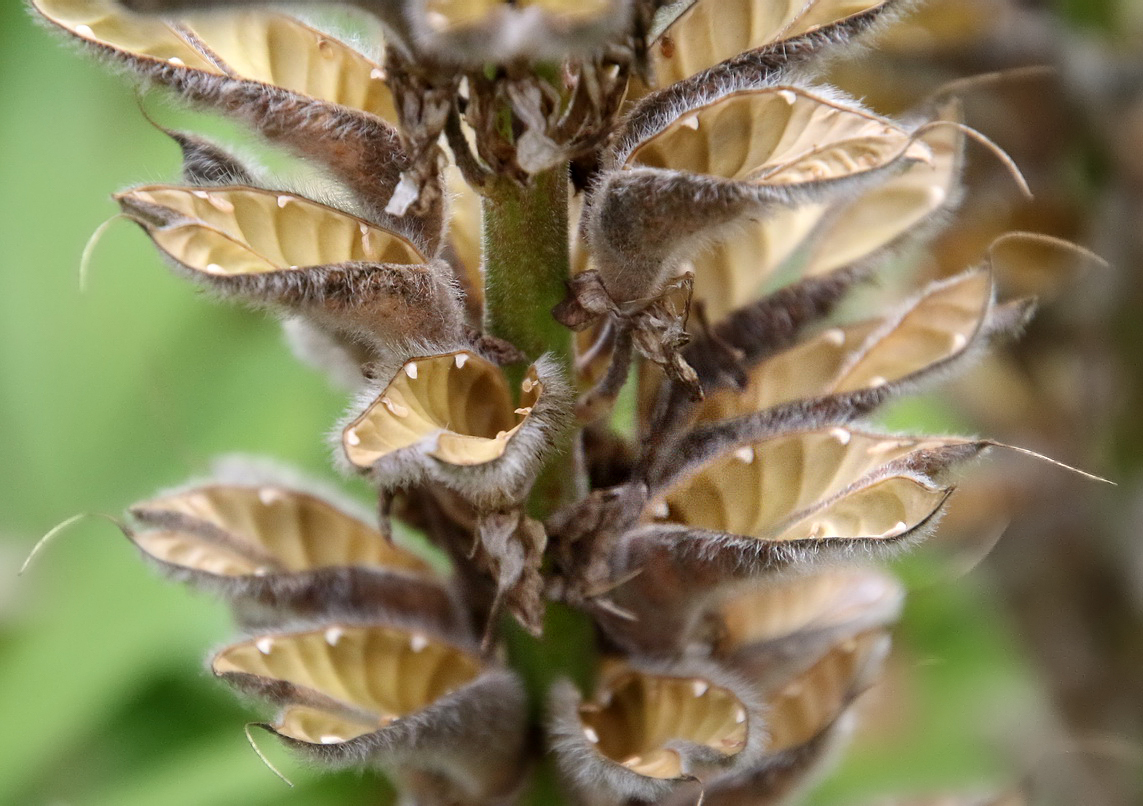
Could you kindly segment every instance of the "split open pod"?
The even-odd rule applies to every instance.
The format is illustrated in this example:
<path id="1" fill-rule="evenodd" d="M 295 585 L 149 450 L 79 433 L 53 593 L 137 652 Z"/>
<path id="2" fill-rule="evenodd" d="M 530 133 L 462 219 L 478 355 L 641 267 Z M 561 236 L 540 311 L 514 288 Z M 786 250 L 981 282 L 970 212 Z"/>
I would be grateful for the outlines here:
<path id="1" fill-rule="evenodd" d="M 1028 299 L 996 305 L 991 271 L 979 268 L 933 284 L 882 318 L 826 329 L 747 368 L 744 387 L 713 390 L 695 413 L 700 424 L 685 438 L 688 453 L 704 456 L 731 444 L 809 424 L 838 423 L 864 414 L 893 396 L 907 392 L 963 366 L 993 338 L 1023 326 L 1033 307 Z"/>
<path id="2" fill-rule="evenodd" d="M 766 735 L 757 700 L 741 682 L 713 664 L 679 665 L 667 668 L 644 667 L 617 660 L 605 662 L 593 697 L 585 703 L 570 682 L 557 685 L 552 692 L 550 734 L 559 765 L 566 778 L 594 804 L 626 803 L 631 800 L 658 802 L 687 781 L 708 779 L 727 769 L 744 767 L 757 756 Z"/>
<path id="3" fill-rule="evenodd" d="M 468 627 L 446 584 L 420 556 L 385 539 L 377 529 L 314 495 L 277 484 L 245 485 L 217 483 L 179 489 L 133 506 L 130 513 L 137 527 L 128 530 L 128 536 L 150 561 L 172 576 L 200 588 L 216 592 L 232 603 L 244 624 L 280 623 L 285 620 L 346 613 L 391 614 L 412 618 L 442 630 Z"/>
<path id="4" fill-rule="evenodd" d="M 459 331 L 461 315 L 449 268 L 428 258 L 424 248 L 391 229 L 292 193 L 239 186 L 188 187 L 153 185 L 127 190 L 115 196 L 124 214 L 142 227 L 176 269 L 219 294 L 302 314 L 329 331 L 382 346 L 409 340 L 429 331 L 446 337 Z"/>
<path id="5" fill-rule="evenodd" d="M 764 697 L 768 732 L 762 756 L 747 769 L 734 771 L 713 780 L 704 787 L 704 802 L 725 806 L 781 804 L 849 731 L 849 713 L 853 703 L 876 679 L 889 647 L 889 636 L 885 630 L 874 629 L 844 639 L 831 646 L 807 668 Z M 670 806 L 683 806 L 684 798 L 669 800 Z"/>
<path id="6" fill-rule="evenodd" d="M 987 444 L 959 438 L 921 438 L 877 434 L 840 426 L 790 431 L 735 447 L 690 466 L 653 490 L 642 524 L 617 539 L 610 556 L 611 577 L 626 580 L 611 593 L 614 603 L 635 616 L 635 621 L 604 619 L 606 629 L 618 643 L 632 650 L 657 653 L 679 645 L 710 592 L 723 583 L 770 577 L 792 565 L 862 553 L 879 554 L 928 534 L 953 489 L 943 480 L 952 467 L 978 455 Z"/>
<path id="7" fill-rule="evenodd" d="M 208 12 L 180 10 L 172 20 L 131 13 L 113 0 L 35 0 L 33 6 L 43 17 L 98 53 L 115 61 L 148 80 L 170 88 L 195 104 L 238 118 L 274 142 L 324 164 L 372 210 L 383 210 L 408 162 L 393 124 L 398 118 L 382 66 L 331 35 L 315 29 L 288 15 L 264 9 L 232 8 Z M 340 132 L 336 139 L 322 135 L 335 128 Z"/>
<path id="8" fill-rule="evenodd" d="M 808 573 L 796 573 L 722 591 L 703 614 L 694 631 L 692 641 L 699 646 L 743 673 L 762 693 L 773 694 L 823 656 L 831 646 L 845 642 L 859 634 L 892 626 L 900 615 L 905 590 L 899 581 L 877 568 L 837 566 Z"/>
<path id="9" fill-rule="evenodd" d="M 756 72 L 810 57 L 824 45 L 852 40 L 884 18 L 886 11 L 901 3 L 890 0 L 738 0 L 696 0 L 685 7 L 650 43 L 651 72 L 656 87 L 661 89 L 694 76 L 700 81 L 748 70 Z"/>
<path id="10" fill-rule="evenodd" d="M 856 193 L 880 173 L 918 161 L 931 162 L 932 150 L 913 134 L 912 127 L 872 114 L 852 101 L 823 91 L 791 86 L 765 86 L 737 90 L 709 98 L 700 93 L 656 119 L 632 121 L 609 155 L 605 171 L 589 203 L 586 228 L 596 266 L 615 301 L 626 302 L 651 295 L 682 260 L 716 238 L 719 228 L 778 209 L 823 200 L 845 192 Z"/>
<path id="11" fill-rule="evenodd" d="M 952 124 L 961 121 L 958 103 L 944 106 L 936 120 L 944 122 L 918 136 L 931 151 L 931 160 L 914 162 L 899 172 L 889 172 L 857 195 L 777 209 L 744 224 L 726 239 L 705 248 L 681 266 L 694 274 L 694 300 L 703 302 L 706 318 L 715 323 L 750 303 L 775 284 L 826 275 L 844 269 L 866 273 L 902 245 L 919 240 L 957 200 L 965 136 Z"/>
<path id="12" fill-rule="evenodd" d="M 448 802 L 489 802 L 509 795 L 518 784 L 525 736 L 525 694 L 514 674 L 482 659 L 468 645 L 414 628 L 394 624 L 333 621 L 293 631 L 260 634 L 219 650 L 211 661 L 212 672 L 229 685 L 282 707 L 276 718 L 264 726 L 295 749 L 319 761 L 338 766 L 373 764 L 392 772 L 413 791 L 428 785 Z"/>
<path id="13" fill-rule="evenodd" d="M 517 391 L 510 387 L 503 370 L 469 349 L 459 349 L 407 359 L 380 388 L 364 393 L 365 410 L 353 415 L 341 431 L 341 445 L 349 465 L 369 473 L 382 487 L 391 488 L 427 478 L 442 483 L 483 508 L 514 504 L 529 485 L 554 442 L 555 433 L 566 426 L 570 415 L 570 392 L 556 365 L 543 357 L 528 369 Z"/>

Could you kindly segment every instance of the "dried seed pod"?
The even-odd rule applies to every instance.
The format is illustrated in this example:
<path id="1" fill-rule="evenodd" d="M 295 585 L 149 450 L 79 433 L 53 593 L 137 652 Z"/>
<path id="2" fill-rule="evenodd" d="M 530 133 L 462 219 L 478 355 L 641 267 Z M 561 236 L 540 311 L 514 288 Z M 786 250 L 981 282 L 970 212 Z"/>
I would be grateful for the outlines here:
<path id="1" fill-rule="evenodd" d="M 415 339 L 428 330 L 442 335 L 459 334 L 463 320 L 446 267 L 429 261 L 421 247 L 398 233 L 295 194 L 248 187 L 197 188 L 155 185 L 125 191 L 115 196 L 125 214 L 142 226 L 163 253 L 193 279 L 225 295 L 235 295 L 252 302 L 289 308 L 309 316 L 326 329 L 368 341 L 381 348 Z"/>
<path id="2" fill-rule="evenodd" d="M 828 646 L 872 629 L 888 627 L 898 619 L 904 596 L 903 586 L 891 576 L 873 568 L 845 568 L 839 567 L 813 573 L 793 575 L 724 594 L 703 617 L 695 641 L 710 642 L 712 653 L 743 673 L 762 691 L 771 691 L 821 656 Z"/>
<path id="3" fill-rule="evenodd" d="M 889 636 L 884 630 L 874 630 L 845 639 L 829 649 L 818 661 L 767 697 L 768 731 L 766 752 L 779 752 L 806 743 L 835 723 L 854 698 L 869 686 L 878 673 L 889 648 Z"/>
<path id="4" fill-rule="evenodd" d="M 465 290 L 467 307 L 475 322 L 479 320 L 484 302 L 484 283 L 481 246 L 482 214 L 480 196 L 463 179 L 455 166 L 451 166 L 446 172 L 447 187 L 452 197 L 447 230 L 451 258 L 456 264 L 458 278 Z"/>
<path id="5" fill-rule="evenodd" d="M 127 11 L 111 0 L 34 0 L 33 5 L 42 16 L 96 51 L 125 66 L 143 78 L 173 89 L 189 101 L 239 118 L 275 142 L 326 164 L 372 211 L 383 211 L 407 162 L 395 127 L 396 111 L 381 67 L 345 44 L 286 15 L 266 10 L 242 10 L 222 14 L 186 13 L 176 23 Z M 440 221 L 438 212 L 425 218 L 424 233 L 431 243 L 439 236 Z"/>
<path id="6" fill-rule="evenodd" d="M 610 158 L 610 167 L 594 193 L 585 226 L 596 263 L 613 298 L 620 303 L 647 296 L 673 271 L 677 262 L 717 237 L 719 230 L 747 216 L 762 216 L 782 207 L 817 201 L 848 190 L 855 192 L 889 168 L 932 159 L 930 149 L 902 125 L 870 113 L 849 100 L 789 85 L 734 91 L 704 102 L 701 98 L 671 120 L 631 129 L 620 139 Z"/>
<path id="7" fill-rule="evenodd" d="M 1057 300 L 1063 291 L 1093 268 L 1108 268 L 1108 262 L 1085 248 L 1064 240 L 1037 233 L 1016 231 L 1007 233 L 995 239 L 988 247 L 989 260 L 997 276 L 997 284 L 1001 291 L 1016 297 L 1034 297 L 1041 302 Z"/>
<path id="8" fill-rule="evenodd" d="M 483 513 L 478 516 L 476 531 L 480 549 L 488 558 L 491 575 L 496 579 L 497 593 L 485 632 L 485 644 L 491 640 L 501 608 L 505 608 L 514 615 L 521 625 L 536 637 L 542 634 L 545 603 L 543 596 L 544 579 L 541 573 L 546 536 L 543 524 L 524 516 L 517 510 L 501 512 Z"/>
<path id="9" fill-rule="evenodd" d="M 657 87 L 663 88 L 719 65 L 727 72 L 739 64 L 753 66 L 766 62 L 774 67 L 789 67 L 811 56 L 826 45 L 843 43 L 865 32 L 876 22 L 884 23 L 886 10 L 901 4 L 892 0 L 782 0 L 693 0 L 650 44 L 652 73 Z"/>
<path id="10" fill-rule="evenodd" d="M 369 345 L 349 336 L 331 332 L 301 316 L 287 316 L 282 318 L 282 328 L 285 342 L 296 359 L 325 375 L 333 387 L 343 391 L 357 392 L 368 382 L 366 374 L 373 358 L 373 350 Z"/>
<path id="11" fill-rule="evenodd" d="M 131 507 L 130 513 L 139 527 L 127 535 L 146 557 L 175 578 L 218 593 L 234 604 L 245 623 L 268 623 L 315 615 L 396 613 L 417 618 L 441 630 L 465 629 L 464 619 L 445 586 L 422 558 L 391 543 L 377 530 L 315 496 L 275 484 L 256 485 L 212 484 L 175 490 Z"/>
<path id="12" fill-rule="evenodd" d="M 696 338 L 685 355 L 708 396 L 721 387 L 745 387 L 748 380 L 745 370 L 764 358 L 788 347 L 804 326 L 828 314 L 851 287 L 867 278 L 888 253 L 917 238 L 919 231 L 932 228 L 956 201 L 964 136 L 954 126 L 938 125 L 920 136 L 933 152 L 932 163 L 917 162 L 878 183 L 853 200 L 811 204 L 777 211 L 746 226 L 742 231 L 681 265 L 694 275 L 694 298 L 706 319 L 716 323 Z M 642 372 L 640 376 L 640 402 L 644 421 L 661 433 L 672 430 L 693 414 L 676 390 L 663 390 L 658 373 Z M 788 276 L 793 272 L 802 279 L 751 303 L 761 289 L 776 276 Z M 953 124 L 960 119 L 956 104 L 945 107 L 939 119 Z M 655 402 L 657 394 L 671 393 L 671 399 Z"/>
<path id="13" fill-rule="evenodd" d="M 706 398 L 697 415 L 701 421 L 723 420 L 720 425 L 702 426 L 686 440 L 702 456 L 736 442 L 748 442 L 754 434 L 773 433 L 775 427 L 804 418 L 808 421 L 836 409 L 843 417 L 863 413 L 884 400 L 966 364 L 995 335 L 1022 325 L 1031 311 L 1026 302 L 994 305 L 992 273 L 981 268 L 936 283 L 883 319 L 827 329 L 815 337 L 759 363 L 748 372 L 744 390 L 718 389 Z"/>
<path id="14" fill-rule="evenodd" d="M 963 167 L 965 136 L 959 127 L 963 115 L 959 102 L 953 101 L 941 107 L 931 122 L 925 124 L 917 134 L 918 140 L 929 148 L 930 159 L 914 162 L 903 170 L 874 185 L 854 199 L 833 205 L 824 213 L 821 226 L 807 242 L 806 264 L 802 270 L 808 276 L 821 275 L 844 267 L 867 266 L 882 259 L 903 243 L 915 243 L 931 232 L 960 201 L 960 179 Z"/>
<path id="15" fill-rule="evenodd" d="M 391 375 L 383 388 L 365 394 L 366 406 L 341 429 L 341 447 L 350 466 L 368 471 L 381 486 L 389 488 L 429 478 L 450 487 L 484 510 L 515 504 L 530 484 L 557 433 L 570 422 L 570 392 L 556 365 L 545 357 L 529 367 L 516 402 L 501 369 L 469 350 L 461 349 L 410 358 Z"/>
<path id="16" fill-rule="evenodd" d="M 780 210 L 746 226 L 743 230 L 692 259 L 686 265 L 695 273 L 695 298 L 702 301 L 712 322 L 747 304 L 796 254 L 799 277 L 821 276 L 843 268 L 870 267 L 905 241 L 914 241 L 958 201 L 964 135 L 954 126 L 940 125 L 922 133 L 919 139 L 931 149 L 931 162 L 916 161 L 897 174 L 889 175 L 853 199 L 808 204 Z M 936 120 L 952 123 L 960 121 L 959 105 L 951 104 L 944 108 Z"/>
<path id="17" fill-rule="evenodd" d="M 519 782 L 524 735 L 525 705 L 524 691 L 512 673 L 483 663 L 471 649 L 451 644 L 423 631 L 390 625 L 329 622 L 301 631 L 262 634 L 220 650 L 211 660 L 212 673 L 236 688 L 284 707 L 274 722 L 266 726 L 290 746 L 315 759 L 338 767 L 373 763 L 411 778 L 415 772 L 427 773 L 446 782 L 451 795 L 460 802 L 479 802 L 508 794 Z"/>
<path id="18" fill-rule="evenodd" d="M 900 537 L 930 519 L 949 492 L 931 483 L 919 469 L 930 470 L 933 455 L 947 456 L 949 461 L 963 458 L 966 446 L 972 454 L 984 446 L 961 439 L 909 438 L 879 435 L 841 427 L 786 433 L 740 447 L 670 476 L 668 483 L 653 488 L 649 508 L 654 517 L 694 527 L 755 537 L 763 540 L 786 541 Z"/>
<path id="19" fill-rule="evenodd" d="M 578 692 L 567 682 L 552 689 L 550 736 L 563 775 L 594 804 L 625 803 L 632 799 L 656 803 L 688 780 L 707 780 L 722 769 L 744 767 L 755 759 L 766 733 L 757 703 L 745 685 L 715 666 L 695 664 L 643 668 L 618 661 L 605 665 L 592 700 L 583 704 Z"/>
<path id="20" fill-rule="evenodd" d="M 837 427 L 783 434 L 744 446 L 654 490 L 645 515 L 661 522 L 629 530 L 614 543 L 609 560 L 610 578 L 623 581 L 609 594 L 614 605 L 634 617 L 628 620 L 599 616 L 608 634 L 623 647 L 656 654 L 678 650 L 708 598 L 726 583 L 763 577 L 790 566 L 863 553 L 882 553 L 923 537 L 931 529 L 952 490 L 936 480 L 953 465 L 979 455 L 987 443 L 951 438 L 908 438 L 879 436 Z"/>
<path id="21" fill-rule="evenodd" d="M 723 806 L 763 806 L 782 802 L 827 754 L 848 726 L 845 716 L 852 702 L 874 679 L 888 650 L 890 640 L 884 631 L 873 630 L 838 643 L 809 668 L 767 698 L 766 710 L 769 733 L 763 758 L 752 769 L 721 776 L 705 788 L 704 802 Z"/>

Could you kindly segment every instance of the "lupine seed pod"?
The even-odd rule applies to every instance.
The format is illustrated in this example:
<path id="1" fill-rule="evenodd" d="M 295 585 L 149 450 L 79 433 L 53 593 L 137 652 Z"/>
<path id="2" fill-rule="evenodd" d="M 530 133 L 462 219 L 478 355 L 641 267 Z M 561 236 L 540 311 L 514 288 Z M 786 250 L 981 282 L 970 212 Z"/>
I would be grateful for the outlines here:
<path id="1" fill-rule="evenodd" d="M 677 651 L 711 591 L 726 583 L 765 577 L 792 566 L 862 554 L 880 554 L 920 539 L 931 531 L 952 490 L 941 481 L 950 467 L 979 455 L 987 444 L 963 439 L 920 439 L 882 436 L 837 427 L 780 435 L 739 449 L 704 466 L 698 474 L 653 492 L 646 516 L 663 520 L 627 531 L 614 543 L 608 562 L 610 578 L 622 581 L 609 596 L 630 618 L 604 618 L 605 629 L 619 644 L 646 652 Z"/>
<path id="2" fill-rule="evenodd" d="M 966 365 L 995 336 L 1021 328 L 1030 315 L 1032 306 L 1027 300 L 995 305 L 991 272 L 980 268 L 934 284 L 885 319 L 825 330 L 816 337 L 764 361 L 749 372 L 745 391 L 719 390 L 700 409 L 698 419 L 733 418 L 698 427 L 685 437 L 680 447 L 686 457 L 700 457 L 783 430 L 829 424 L 841 425 L 891 398 Z"/>
<path id="3" fill-rule="evenodd" d="M 458 169 L 454 167 L 446 172 L 447 187 L 452 199 L 449 209 L 447 248 L 446 255 L 456 266 L 458 279 L 464 290 L 466 303 L 470 316 L 475 321 L 479 321 L 484 302 L 484 280 L 481 263 L 481 203 L 479 194 L 466 184 Z"/>
<path id="4" fill-rule="evenodd" d="M 850 538 L 897 529 L 902 518 L 907 527 L 928 520 L 947 492 L 930 486 L 912 471 L 928 463 L 933 454 L 962 459 L 962 447 L 973 444 L 961 439 L 913 438 L 880 435 L 840 426 L 782 434 L 740 446 L 682 473 L 672 474 L 668 483 L 653 488 L 649 508 L 654 517 L 699 527 L 781 541 L 809 538 Z M 848 512 L 855 496 L 862 501 L 863 516 L 859 524 L 841 514 Z M 750 498 L 742 496 L 743 489 L 755 493 Z M 871 505 L 876 498 L 886 509 Z M 815 521 L 807 530 L 808 519 Z"/>
<path id="5" fill-rule="evenodd" d="M 706 644 L 714 655 L 740 670 L 762 690 L 770 692 L 822 654 L 828 646 L 870 630 L 890 627 L 899 616 L 904 596 L 903 587 L 894 578 L 879 570 L 861 567 L 838 567 L 807 574 L 798 574 L 723 593 L 697 623 L 691 642 L 700 646 Z"/>
<path id="6" fill-rule="evenodd" d="M 764 0 L 692 0 L 650 44 L 651 70 L 655 86 L 661 89 L 693 77 L 704 82 L 721 79 L 728 73 L 744 70 L 787 68 L 812 56 L 824 47 L 849 41 L 865 33 L 876 24 L 883 25 L 897 15 L 885 13 L 902 4 L 896 0 L 784 0 L 780 2 Z"/>
<path id="7" fill-rule="evenodd" d="M 459 335 L 462 321 L 460 307 L 446 267 L 427 258 L 423 247 L 391 230 L 293 193 L 238 186 L 201 188 L 154 185 L 132 189 L 115 195 L 125 214 L 141 226 L 175 267 L 222 295 L 233 295 L 254 303 L 292 310 L 310 317 L 328 330 L 365 341 L 380 349 L 411 341 L 427 331 L 446 337 Z"/>
<path id="8" fill-rule="evenodd" d="M 845 191 L 855 192 L 882 172 L 917 161 L 931 162 L 931 150 L 902 125 L 873 115 L 855 103 L 823 91 L 790 86 L 770 86 L 729 92 L 710 99 L 698 98 L 669 118 L 626 132 L 613 149 L 606 171 L 595 189 L 585 225 L 597 267 L 614 299 L 623 302 L 647 296 L 667 277 L 677 263 L 715 238 L 719 230 L 748 216 L 766 215 L 779 208 L 817 201 Z"/>
<path id="9" fill-rule="evenodd" d="M 467 348 L 410 357 L 379 387 L 362 394 L 363 411 L 358 406 L 340 431 L 342 452 L 351 467 L 366 471 L 382 487 L 388 489 L 430 478 L 451 488 L 482 509 L 493 509 L 516 504 L 530 485 L 556 433 L 566 427 L 570 418 L 570 392 L 553 362 L 543 356 L 526 372 L 517 402 L 500 368 Z"/>
<path id="10" fill-rule="evenodd" d="M 757 758 L 765 739 L 764 717 L 757 699 L 746 684 L 716 665 L 686 662 L 664 667 L 614 662 L 605 665 L 592 699 L 585 703 L 576 689 L 566 682 L 552 690 L 549 733 L 559 765 L 568 781 L 593 804 L 617 804 L 635 801 L 658 802 L 689 780 L 707 780 L 723 770 L 745 768 Z"/>
<path id="11" fill-rule="evenodd" d="M 413 627 L 333 621 L 300 630 L 261 634 L 218 651 L 210 662 L 213 673 L 231 686 L 284 707 L 268 728 L 289 745 L 323 763 L 338 766 L 373 764 L 411 776 L 426 774 L 445 784 L 454 802 L 480 803 L 509 795 L 519 783 L 524 735 L 525 700 L 522 688 L 512 672 L 482 662 L 472 650 Z"/>
<path id="12" fill-rule="evenodd" d="M 919 139 L 931 149 L 931 161 L 913 163 L 899 174 L 891 175 L 853 198 L 776 210 L 683 265 L 695 274 L 695 299 L 703 302 L 708 319 L 716 321 L 751 301 L 796 253 L 798 277 L 821 276 L 845 267 L 871 268 L 902 242 L 919 240 L 932 219 L 939 223 L 942 213 L 957 203 L 964 137 L 955 127 L 942 125 L 921 134 Z M 951 103 L 939 114 L 939 121 L 960 122 L 959 106 Z"/>
<path id="13" fill-rule="evenodd" d="M 684 353 L 708 396 L 721 389 L 747 386 L 746 368 L 790 346 L 802 328 L 827 315 L 854 285 L 868 278 L 890 253 L 939 224 L 945 213 L 960 198 L 957 189 L 964 137 L 954 124 L 959 122 L 959 105 L 946 104 L 935 126 L 920 136 L 933 153 L 932 163 L 918 162 L 865 191 L 855 199 L 804 205 L 774 212 L 680 266 L 695 276 L 694 302 L 713 327 L 698 336 Z M 644 419 L 658 432 L 673 430 L 693 415 L 679 389 L 663 386 L 657 373 L 642 372 L 638 391 Z M 804 278 L 751 303 L 769 278 L 791 274 Z"/>
<path id="14" fill-rule="evenodd" d="M 823 654 L 818 661 L 767 698 L 767 722 L 769 730 L 764 756 L 751 770 L 721 776 L 704 789 L 704 802 L 726 806 L 761 806 L 783 802 L 842 737 L 851 721 L 845 718 L 849 706 L 874 680 L 888 651 L 889 639 L 885 631 L 873 630 L 842 641 Z"/>
<path id="15" fill-rule="evenodd" d="M 216 144 L 205 138 L 191 133 L 163 129 L 179 146 L 183 155 L 183 179 L 188 184 L 198 186 L 247 186 L 256 184 L 250 168 L 220 145 Z"/>
<path id="16" fill-rule="evenodd" d="M 148 80 L 175 90 L 182 98 L 239 118 L 273 141 L 289 147 L 305 157 L 321 161 L 373 212 L 383 211 L 407 162 L 393 123 L 397 116 L 381 66 L 334 38 L 284 14 L 263 10 L 244 10 L 218 14 L 187 13 L 174 22 L 131 13 L 111 0 L 32 0 L 37 12 L 94 50 Z M 433 244 L 439 239 L 440 211 L 426 218 L 422 234 Z"/>
<path id="17" fill-rule="evenodd" d="M 444 583 L 421 557 L 388 541 L 377 530 L 314 495 L 277 484 L 244 485 L 219 483 L 175 489 L 130 508 L 136 526 L 127 535 L 146 557 L 171 577 L 216 593 L 230 602 L 242 622 L 252 624 L 336 614 L 412 614 L 439 629 L 455 630 L 466 620 Z"/>

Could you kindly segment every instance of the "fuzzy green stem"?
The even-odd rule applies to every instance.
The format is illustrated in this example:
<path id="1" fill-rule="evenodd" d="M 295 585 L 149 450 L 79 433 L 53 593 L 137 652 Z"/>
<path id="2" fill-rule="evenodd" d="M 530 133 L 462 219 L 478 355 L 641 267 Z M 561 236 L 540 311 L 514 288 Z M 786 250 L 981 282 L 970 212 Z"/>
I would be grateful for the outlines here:
<path id="1" fill-rule="evenodd" d="M 535 175 L 525 187 L 506 177 L 494 177 L 483 191 L 483 244 L 485 291 L 485 331 L 508 341 L 533 361 L 545 352 L 555 357 L 568 377 L 572 377 L 572 333 L 552 317 L 551 309 L 564 298 L 570 269 L 568 221 L 568 175 L 566 165 Z M 558 446 L 559 452 L 543 471 L 533 490 L 530 506 L 533 516 L 543 517 L 562 504 L 575 500 L 583 491 L 571 436 Z M 509 380 L 516 389 L 525 369 L 521 366 L 508 368 Z"/>
<path id="2" fill-rule="evenodd" d="M 531 360 L 546 352 L 552 352 L 566 367 L 571 365 L 571 333 L 551 317 L 551 310 L 565 295 L 570 268 L 566 169 L 562 167 L 534 176 L 529 186 L 522 186 L 507 177 L 494 177 L 484 191 L 483 210 L 483 245 L 485 276 L 485 329 L 493 335 L 511 342 Z"/>
<path id="3" fill-rule="evenodd" d="M 483 193 L 483 245 L 485 292 L 485 331 L 512 343 L 532 361 L 546 352 L 555 358 L 570 380 L 573 376 L 572 333 L 552 318 L 551 309 L 564 298 L 570 269 L 568 218 L 568 176 L 567 165 L 534 176 L 524 187 L 505 177 L 495 177 Z M 594 670 L 596 654 L 594 627 L 586 614 L 566 607 L 549 605 L 542 637 L 534 639 L 512 622 L 504 626 L 510 661 L 527 686 L 534 721 L 539 719 L 550 682 L 565 676 L 586 688 Z M 576 500 L 586 492 L 586 482 L 573 435 L 568 435 L 539 475 L 528 502 L 530 515 L 542 519 L 561 505 Z M 527 801 L 538 804 L 557 804 L 560 797 L 550 759 L 541 763 Z M 523 366 L 509 368 L 509 379 L 515 389 L 524 374 Z"/>

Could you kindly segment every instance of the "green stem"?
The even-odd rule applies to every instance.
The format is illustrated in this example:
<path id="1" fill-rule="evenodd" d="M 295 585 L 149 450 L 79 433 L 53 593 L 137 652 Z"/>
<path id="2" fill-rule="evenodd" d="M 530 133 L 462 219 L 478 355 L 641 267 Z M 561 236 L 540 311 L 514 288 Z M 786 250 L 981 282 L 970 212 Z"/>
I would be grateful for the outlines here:
<path id="1" fill-rule="evenodd" d="M 485 331 L 514 344 L 531 361 L 546 353 L 554 357 L 570 381 L 573 377 L 573 334 L 553 318 L 550 311 L 566 295 L 566 281 L 570 273 L 567 166 L 533 176 L 530 185 L 522 186 L 505 177 L 494 177 L 483 193 L 483 244 L 485 295 Z M 586 614 L 563 606 L 549 605 L 543 635 L 537 640 L 512 623 L 505 623 L 505 635 L 510 661 L 527 687 L 534 720 L 539 720 L 550 683 L 560 677 L 569 677 L 583 688 L 589 685 L 596 661 L 594 626 Z M 575 448 L 575 437 L 569 434 L 542 471 L 533 488 L 528 505 L 531 516 L 543 519 L 559 506 L 579 499 L 586 491 L 586 478 Z M 527 801 L 536 804 L 558 804 L 559 789 L 549 760 L 542 759 Z M 525 367 L 520 366 L 507 369 L 512 388 L 517 388 Z"/>
<path id="2" fill-rule="evenodd" d="M 568 175 L 566 165 L 533 176 L 526 187 L 506 177 L 494 177 L 483 191 L 483 244 L 485 291 L 485 331 L 520 348 L 530 361 L 545 353 L 552 355 L 572 379 L 572 333 L 553 318 L 550 310 L 565 297 L 570 268 L 568 220 Z M 532 515 L 542 518 L 561 505 L 575 500 L 585 492 L 571 436 L 567 437 L 538 479 L 529 502 Z M 517 388 L 525 370 L 522 366 L 507 369 L 511 386 Z"/>

